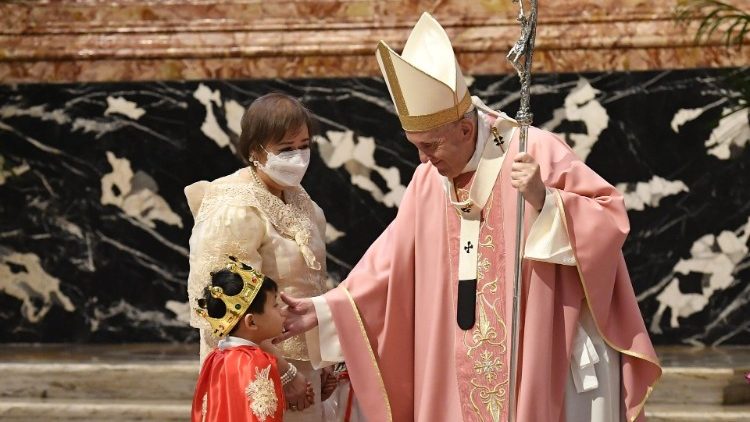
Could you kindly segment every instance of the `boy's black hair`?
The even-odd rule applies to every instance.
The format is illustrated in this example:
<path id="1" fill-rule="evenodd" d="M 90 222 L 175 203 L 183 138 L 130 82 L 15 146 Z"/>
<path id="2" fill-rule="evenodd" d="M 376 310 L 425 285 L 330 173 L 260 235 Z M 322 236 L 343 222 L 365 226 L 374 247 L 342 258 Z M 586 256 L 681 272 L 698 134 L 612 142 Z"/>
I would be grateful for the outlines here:
<path id="1" fill-rule="evenodd" d="M 225 295 L 232 296 L 239 294 L 242 291 L 244 284 L 241 276 L 227 269 L 222 270 L 211 273 L 211 286 L 216 286 L 221 287 Z M 258 292 L 245 313 L 258 314 L 262 314 L 266 300 L 267 292 L 277 293 L 278 289 L 276 282 L 268 277 L 265 277 Z M 226 312 L 226 307 L 224 303 L 221 299 L 214 298 L 210 292 L 209 287 L 204 288 L 204 294 L 200 304 L 205 303 L 205 308 L 209 316 L 213 318 L 220 318 L 224 316 Z M 229 335 L 236 330 L 237 326 L 235 325 L 230 332 Z"/>

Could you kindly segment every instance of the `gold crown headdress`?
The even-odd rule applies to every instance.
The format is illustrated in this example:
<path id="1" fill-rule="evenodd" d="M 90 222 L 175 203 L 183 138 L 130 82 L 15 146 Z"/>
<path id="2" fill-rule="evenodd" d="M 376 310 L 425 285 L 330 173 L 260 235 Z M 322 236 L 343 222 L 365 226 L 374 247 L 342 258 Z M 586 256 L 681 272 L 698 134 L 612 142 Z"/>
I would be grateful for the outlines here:
<path id="1" fill-rule="evenodd" d="M 209 286 L 208 289 L 212 297 L 220 300 L 225 304 L 226 310 L 224 315 L 220 318 L 214 318 L 209 316 L 206 306 L 205 300 L 199 299 L 198 303 L 199 307 L 196 311 L 198 315 L 206 319 L 213 329 L 214 336 L 218 337 L 222 337 L 229 333 L 245 313 L 257 295 L 260 289 L 264 279 L 264 275 L 251 267 L 241 262 L 236 257 L 227 255 L 228 261 L 226 269 L 235 274 L 239 275 L 243 281 L 243 289 L 237 294 L 232 296 L 225 294 L 222 288 L 218 286 Z"/>

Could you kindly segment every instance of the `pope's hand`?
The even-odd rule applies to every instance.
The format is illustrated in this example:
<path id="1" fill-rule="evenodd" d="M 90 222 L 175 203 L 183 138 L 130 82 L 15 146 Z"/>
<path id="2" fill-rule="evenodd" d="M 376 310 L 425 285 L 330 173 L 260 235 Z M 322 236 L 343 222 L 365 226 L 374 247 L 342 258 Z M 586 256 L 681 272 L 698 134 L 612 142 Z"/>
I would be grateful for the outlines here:
<path id="1" fill-rule="evenodd" d="M 280 296 L 283 302 L 287 305 L 285 308 L 285 320 L 283 324 L 284 330 L 281 335 L 274 339 L 272 343 L 276 344 L 289 338 L 305 332 L 315 327 L 318 323 L 317 317 L 314 306 L 310 298 L 294 298 L 282 292 Z"/>
<path id="2" fill-rule="evenodd" d="M 538 164 L 532 156 L 526 153 L 519 153 L 514 159 L 511 170 L 511 185 L 520 191 L 526 201 L 538 211 L 543 208 L 546 194 L 546 189 L 541 178 L 540 168 Z"/>

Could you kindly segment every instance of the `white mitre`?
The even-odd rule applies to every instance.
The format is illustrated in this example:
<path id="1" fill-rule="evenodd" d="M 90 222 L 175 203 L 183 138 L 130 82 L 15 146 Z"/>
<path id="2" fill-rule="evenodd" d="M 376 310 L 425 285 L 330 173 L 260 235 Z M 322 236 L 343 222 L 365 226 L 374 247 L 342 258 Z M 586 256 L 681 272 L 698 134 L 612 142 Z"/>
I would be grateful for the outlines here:
<path id="1" fill-rule="evenodd" d="M 440 24 L 429 13 L 423 13 L 410 35 L 401 55 L 397 54 L 383 41 L 379 42 L 376 55 L 381 71 L 385 80 L 404 130 L 417 132 L 429 130 L 461 119 L 470 108 L 472 103 L 467 87 L 447 34 Z"/>

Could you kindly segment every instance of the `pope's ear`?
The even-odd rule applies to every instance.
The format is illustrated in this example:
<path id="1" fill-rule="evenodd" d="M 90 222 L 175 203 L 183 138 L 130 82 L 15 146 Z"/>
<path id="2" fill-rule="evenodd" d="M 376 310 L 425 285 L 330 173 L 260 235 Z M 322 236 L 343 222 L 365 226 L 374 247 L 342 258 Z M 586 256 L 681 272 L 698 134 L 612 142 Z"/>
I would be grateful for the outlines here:
<path id="1" fill-rule="evenodd" d="M 476 126 L 476 122 L 470 118 L 462 118 L 459 122 L 461 133 L 465 137 L 473 134 Z M 473 140 L 474 137 L 468 137 Z"/>

